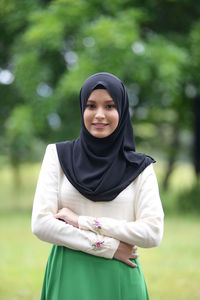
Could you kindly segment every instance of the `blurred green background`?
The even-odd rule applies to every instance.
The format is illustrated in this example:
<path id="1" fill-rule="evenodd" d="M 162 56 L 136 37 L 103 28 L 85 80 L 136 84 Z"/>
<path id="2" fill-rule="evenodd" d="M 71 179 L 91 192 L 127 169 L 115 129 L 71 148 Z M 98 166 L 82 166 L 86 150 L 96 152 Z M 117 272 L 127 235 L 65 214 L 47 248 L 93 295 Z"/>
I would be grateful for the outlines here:
<path id="1" fill-rule="evenodd" d="M 85 79 L 94 73 L 103 71 L 113 73 L 125 83 L 129 94 L 130 108 L 138 152 L 144 152 L 154 157 L 157 161 L 155 168 L 159 182 L 161 196 L 165 213 L 165 234 L 161 246 L 155 249 L 140 249 L 140 257 L 150 294 L 152 300 L 166 299 L 179 300 L 200 299 L 199 277 L 200 251 L 199 229 L 200 197 L 200 70 L 200 4 L 192 0 L 143 0 L 106 0 L 53 0 L 0 0 L 0 198 L 0 227 L 1 235 L 0 258 L 0 300 L 28 299 L 39 299 L 46 261 L 51 246 L 36 239 L 32 234 L 30 228 L 31 208 L 42 158 L 47 144 L 75 138 L 80 134 L 79 91 Z"/>

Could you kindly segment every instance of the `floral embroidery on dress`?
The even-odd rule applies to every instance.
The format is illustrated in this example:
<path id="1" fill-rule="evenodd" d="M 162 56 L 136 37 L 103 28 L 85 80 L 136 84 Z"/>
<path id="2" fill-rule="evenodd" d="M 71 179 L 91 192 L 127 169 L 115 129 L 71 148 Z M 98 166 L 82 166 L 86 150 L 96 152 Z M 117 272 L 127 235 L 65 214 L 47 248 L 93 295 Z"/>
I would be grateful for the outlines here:
<path id="1" fill-rule="evenodd" d="M 99 222 L 100 221 L 94 220 L 95 231 L 98 232 L 99 232 L 100 228 L 101 230 L 101 226 Z"/>
<path id="2" fill-rule="evenodd" d="M 93 248 L 94 251 L 99 250 L 102 244 L 104 244 L 104 241 L 100 242 L 100 241 L 95 242 L 97 243 L 92 244 Z"/>

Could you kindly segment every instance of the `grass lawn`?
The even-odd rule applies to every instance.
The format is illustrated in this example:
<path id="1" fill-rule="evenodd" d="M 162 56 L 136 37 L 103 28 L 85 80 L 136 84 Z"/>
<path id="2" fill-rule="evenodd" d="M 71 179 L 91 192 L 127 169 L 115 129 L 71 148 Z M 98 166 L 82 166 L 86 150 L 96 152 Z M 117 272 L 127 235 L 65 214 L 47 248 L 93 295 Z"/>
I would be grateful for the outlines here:
<path id="1" fill-rule="evenodd" d="M 18 212 L 10 212 L 7 214 L 0 214 L 0 234 L 1 238 L 0 255 L 0 300 L 18 300 L 22 299 L 36 300 L 40 299 L 40 291 L 42 280 L 44 270 L 50 246 L 49 244 L 43 243 L 36 239 L 31 232 L 30 225 L 30 213 Z"/>
<path id="2" fill-rule="evenodd" d="M 162 243 L 158 248 L 148 249 L 139 249 L 141 263 L 143 268 L 150 295 L 150 299 L 157 300 L 189 300 L 187 299 L 195 300 L 200 299 L 200 284 L 199 286 L 200 271 L 199 267 L 200 263 L 200 257 L 199 220 L 195 217 L 187 216 L 179 217 L 181 216 L 166 217 L 165 226 L 165 235 Z M 0 252 L 0 300 L 18 300 L 16 299 L 36 300 L 40 298 L 40 292 L 46 263 L 51 246 L 35 238 L 30 231 L 30 212 L 11 212 L 7 215 L 2 213 L 0 216 L 1 243 Z"/>
<path id="3" fill-rule="evenodd" d="M 157 300 L 189 300 L 187 299 L 195 300 L 200 299 L 200 286 L 199 282 L 200 276 L 200 241 L 199 236 L 200 222 L 198 217 L 186 216 L 173 216 L 165 218 L 165 231 L 163 241 L 159 247 L 150 249 L 140 249 L 140 255 L 144 273 L 150 294 L 150 299 Z"/>
<path id="4" fill-rule="evenodd" d="M 0 300 L 39 300 L 46 262 L 50 251 L 51 245 L 40 241 L 31 233 L 30 223 L 31 217 L 31 209 L 36 182 L 39 172 L 40 164 L 29 165 L 27 164 L 20 169 L 21 185 L 13 184 L 13 177 L 12 170 L 8 167 L 4 167 L 0 172 L 0 188 L 1 192 L 0 207 L 0 235 L 1 239 L 0 250 Z M 182 164 L 175 171 L 172 175 L 169 192 L 162 195 L 163 204 L 166 212 L 165 227 L 165 232 L 163 241 L 159 247 L 151 249 L 139 249 L 140 259 L 150 295 L 150 300 L 195 300 L 200 299 L 200 241 L 199 237 L 200 225 L 199 217 L 194 215 L 183 216 L 179 216 L 177 212 L 176 197 L 178 191 L 191 185 L 194 179 L 193 171 L 190 165 Z M 165 166 L 157 164 L 156 168 L 158 179 L 162 178 Z"/>

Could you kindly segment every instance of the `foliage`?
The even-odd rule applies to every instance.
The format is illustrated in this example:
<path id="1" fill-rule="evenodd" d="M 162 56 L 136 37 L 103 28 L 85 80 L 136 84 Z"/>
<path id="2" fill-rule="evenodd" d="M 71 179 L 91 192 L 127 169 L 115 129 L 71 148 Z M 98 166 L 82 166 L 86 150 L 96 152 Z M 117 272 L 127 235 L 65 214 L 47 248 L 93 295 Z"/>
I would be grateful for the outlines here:
<path id="1" fill-rule="evenodd" d="M 28 209 L 31 210 L 36 185 L 41 165 L 41 161 L 38 163 L 23 163 L 20 169 L 19 173 L 21 180 L 21 185 L 15 186 L 12 179 L 13 175 L 11 166 L 6 165 L 1 168 L 0 177 L 0 188 L 1 192 L 0 205 L 0 211 L 7 210 L 24 210 Z M 161 187 L 160 190 L 160 195 L 164 209 L 165 215 L 170 215 L 174 213 L 177 214 L 182 211 L 181 210 L 178 204 L 178 199 L 182 197 L 178 195 L 181 195 L 188 191 L 195 183 L 195 176 L 191 164 L 179 163 L 173 172 L 169 182 L 170 186 L 168 191 L 164 191 Z M 155 170 L 157 175 L 159 186 L 162 181 L 164 175 L 166 171 L 166 163 L 155 163 Z M 196 194 L 197 200 L 199 199 L 199 194 Z M 39 146 L 37 143 L 37 149 Z"/>
<path id="2" fill-rule="evenodd" d="M 200 213 L 200 203 L 199 199 L 200 195 L 200 183 L 196 183 L 188 189 L 185 190 L 179 193 L 177 201 L 179 210 L 182 212 L 190 213 L 192 212 L 198 214 Z"/>
<path id="3" fill-rule="evenodd" d="M 1 121 L 0 128 L 1 138 L 0 148 L 4 154 L 8 152 L 12 156 L 10 149 L 16 144 L 16 140 L 23 140 L 27 138 L 27 142 L 17 143 L 22 149 L 16 148 L 16 157 L 21 161 L 21 153 L 27 152 L 29 141 L 42 140 L 46 143 L 75 138 L 79 135 L 80 127 L 80 115 L 78 109 L 78 98 L 80 86 L 89 75 L 101 71 L 106 71 L 116 74 L 125 82 L 128 89 L 137 144 L 142 151 L 146 150 L 152 152 L 156 149 L 169 161 L 168 174 L 172 171 L 174 163 L 178 158 L 189 159 L 192 155 L 191 145 L 193 130 L 193 99 L 199 92 L 200 37 L 199 6 L 197 2 L 185 0 L 180 4 L 176 1 L 147 0 L 142 2 L 135 0 L 118 1 L 80 0 L 74 1 L 70 0 L 38 1 L 32 0 L 8 1 L 2 0 L 0 4 L 0 36 L 1 40 L 0 55 L 0 91 L 2 95 L 0 115 Z M 26 119 L 28 123 L 27 128 L 21 130 L 21 138 L 17 138 L 12 132 L 8 124 L 19 122 L 19 113 L 16 113 L 16 106 L 28 111 Z M 29 159 L 29 155 L 23 155 L 24 159 Z"/>
<path id="4" fill-rule="evenodd" d="M 7 136 L 6 136 L 8 144 L 9 144 L 10 155 L 13 165 L 15 165 L 22 161 L 26 161 L 28 156 L 29 160 L 30 159 L 29 154 L 31 152 L 34 133 L 34 129 L 32 121 L 31 110 L 29 106 L 25 105 L 20 105 L 22 106 L 15 106 L 13 110 L 11 115 L 9 117 L 6 122 L 6 126 L 7 130 L 6 132 Z"/>

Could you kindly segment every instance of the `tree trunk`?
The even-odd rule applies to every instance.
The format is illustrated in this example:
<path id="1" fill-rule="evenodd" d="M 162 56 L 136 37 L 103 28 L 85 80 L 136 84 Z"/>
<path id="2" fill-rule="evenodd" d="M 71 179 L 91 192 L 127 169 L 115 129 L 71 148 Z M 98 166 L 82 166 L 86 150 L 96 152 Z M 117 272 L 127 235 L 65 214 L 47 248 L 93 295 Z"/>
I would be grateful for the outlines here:
<path id="1" fill-rule="evenodd" d="M 16 166 L 16 164 L 12 166 L 13 172 L 13 186 L 16 191 L 18 191 L 19 190 L 21 186 L 21 182 L 20 169 L 20 165 L 17 164 Z"/>
<path id="2" fill-rule="evenodd" d="M 195 98 L 194 107 L 194 165 L 197 178 L 198 181 L 200 177 L 200 97 L 199 95 Z"/>
<path id="3" fill-rule="evenodd" d="M 171 148 L 169 155 L 169 157 L 167 165 L 167 170 L 164 178 L 163 183 L 162 185 L 164 190 L 167 190 L 169 185 L 169 180 L 173 170 L 175 166 L 175 161 L 176 163 L 177 156 L 179 149 L 180 142 L 179 141 L 179 137 L 178 122 L 177 122 L 174 127 L 173 133 L 174 133 L 172 141 L 170 148 Z"/>

